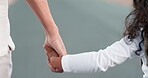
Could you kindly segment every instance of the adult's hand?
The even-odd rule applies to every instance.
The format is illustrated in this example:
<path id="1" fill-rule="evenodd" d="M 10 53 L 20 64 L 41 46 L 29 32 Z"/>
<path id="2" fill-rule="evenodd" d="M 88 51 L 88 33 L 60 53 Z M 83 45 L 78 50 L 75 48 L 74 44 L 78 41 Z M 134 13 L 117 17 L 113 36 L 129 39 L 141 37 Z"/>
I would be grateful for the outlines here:
<path id="1" fill-rule="evenodd" d="M 47 46 L 53 48 L 54 51 L 55 49 L 55 53 L 56 51 L 59 56 L 63 56 L 67 54 L 67 52 L 64 45 L 60 35 L 59 34 L 57 29 L 57 33 L 50 35 L 49 36 L 47 32 L 46 35 L 45 42 L 43 46 L 45 49 Z"/>
<path id="2" fill-rule="evenodd" d="M 52 72 L 63 72 L 62 66 L 61 63 L 61 57 L 67 54 L 65 47 L 60 36 L 58 32 L 56 33 L 58 34 L 54 34 L 49 36 L 47 32 L 46 31 L 46 35 L 45 42 L 43 46 L 45 50 L 48 60 L 48 64 Z"/>

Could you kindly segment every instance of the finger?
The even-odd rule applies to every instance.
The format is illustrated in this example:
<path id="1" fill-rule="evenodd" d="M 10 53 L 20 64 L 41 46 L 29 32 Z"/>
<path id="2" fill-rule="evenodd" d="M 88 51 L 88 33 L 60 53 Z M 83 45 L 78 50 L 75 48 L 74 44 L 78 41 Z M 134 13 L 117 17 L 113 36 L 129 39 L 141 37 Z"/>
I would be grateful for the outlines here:
<path id="1" fill-rule="evenodd" d="M 52 65 L 49 63 L 48 64 L 52 72 L 56 72 L 56 68 Z"/>
<path id="2" fill-rule="evenodd" d="M 55 51 L 51 51 L 53 52 L 47 53 L 45 54 L 49 57 L 47 58 L 54 57 L 58 57 L 58 55 Z"/>
<path id="3" fill-rule="evenodd" d="M 45 44 L 43 46 L 47 50 L 48 48 L 47 46 L 49 46 L 51 48 L 54 49 L 56 53 L 57 51 L 58 55 L 63 56 L 67 54 L 67 52 L 65 48 L 64 43 L 63 43 L 61 38 L 60 35 L 59 36 L 57 36 L 54 38 L 54 37 L 53 38 L 51 37 L 51 39 L 50 40 L 47 37 L 45 41 Z M 55 39 L 55 38 L 57 38 Z M 50 41 L 50 42 L 49 42 Z"/>
<path id="4" fill-rule="evenodd" d="M 55 67 L 50 64 L 49 65 L 49 66 L 52 72 L 61 73 L 64 71 L 61 69 L 59 69 Z"/>
<path id="5" fill-rule="evenodd" d="M 45 45 L 44 48 L 46 53 L 51 53 L 49 52 L 55 51 L 53 48 L 47 45 Z"/>
<path id="6" fill-rule="evenodd" d="M 56 69 L 55 72 L 59 73 L 63 73 L 63 70 L 61 69 Z"/>
<path id="7" fill-rule="evenodd" d="M 51 61 L 50 62 L 51 58 L 56 57 L 57 57 L 59 56 L 55 53 L 49 53 L 51 54 L 46 53 L 48 65 L 49 63 L 50 65 Z M 54 59 L 52 59 L 52 60 L 53 60 Z"/>
<path id="8" fill-rule="evenodd" d="M 56 68 L 58 67 L 52 66 L 50 63 L 49 65 L 52 70 L 52 72 L 61 73 L 64 71 L 61 69 Z"/>
<path id="9" fill-rule="evenodd" d="M 45 51 L 47 56 L 51 57 L 52 56 L 58 56 L 57 52 L 51 47 L 47 46 L 45 46 Z"/>
<path id="10" fill-rule="evenodd" d="M 47 54 L 48 53 L 46 53 L 48 61 L 50 63 L 51 58 L 54 57 L 58 57 L 58 55 L 54 53 Z"/>
<path id="11" fill-rule="evenodd" d="M 58 71 L 62 71 L 62 67 L 61 62 L 62 57 L 51 57 L 50 60 L 50 64 L 52 65 L 57 69 L 59 69 L 56 71 L 60 72 Z"/>
<path id="12" fill-rule="evenodd" d="M 56 69 L 52 66 L 50 66 L 50 68 L 52 72 L 56 72 Z"/>

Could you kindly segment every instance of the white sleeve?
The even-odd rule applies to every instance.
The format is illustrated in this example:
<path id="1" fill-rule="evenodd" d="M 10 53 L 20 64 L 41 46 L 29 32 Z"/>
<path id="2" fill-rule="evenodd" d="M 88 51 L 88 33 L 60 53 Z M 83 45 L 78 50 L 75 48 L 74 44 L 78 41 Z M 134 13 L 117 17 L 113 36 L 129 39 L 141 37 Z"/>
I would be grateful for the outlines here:
<path id="1" fill-rule="evenodd" d="M 99 50 L 98 52 L 87 52 L 79 54 L 70 55 L 66 55 L 62 57 L 62 65 L 64 72 L 71 72 L 80 73 L 78 72 L 82 73 L 93 72 L 101 71 L 105 71 L 109 68 L 107 67 L 112 67 L 118 64 L 121 64 L 122 63 L 129 58 L 131 58 L 133 53 L 137 50 L 136 45 L 136 43 L 134 42 L 130 44 L 129 45 L 125 43 L 124 39 L 120 39 L 122 40 L 116 42 L 110 46 L 103 50 Z"/>

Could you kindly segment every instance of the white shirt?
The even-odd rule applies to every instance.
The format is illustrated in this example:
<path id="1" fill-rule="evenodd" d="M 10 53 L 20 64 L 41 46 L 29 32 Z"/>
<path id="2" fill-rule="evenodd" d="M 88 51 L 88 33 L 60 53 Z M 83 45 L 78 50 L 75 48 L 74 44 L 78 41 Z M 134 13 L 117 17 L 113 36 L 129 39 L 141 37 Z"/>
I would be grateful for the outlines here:
<path id="1" fill-rule="evenodd" d="M 0 56 L 5 55 L 8 51 L 9 50 L 8 46 L 10 46 L 13 51 L 15 47 L 13 42 L 10 36 L 10 25 L 8 15 L 8 0 L 0 0 Z"/>
<path id="2" fill-rule="evenodd" d="M 109 46 L 105 49 L 104 50 L 100 50 L 97 52 L 89 52 L 78 54 L 70 55 L 66 55 L 62 57 L 62 65 L 64 72 L 76 72 L 74 73 L 82 72 L 90 72 L 105 71 L 110 67 L 112 67 L 118 64 L 120 64 L 127 60 L 128 59 L 135 57 L 133 56 L 138 56 L 135 53 L 135 51 L 137 51 L 139 47 L 138 45 L 141 40 L 141 36 L 139 36 L 132 41 L 134 42 L 129 42 L 127 45 L 127 37 L 122 38 L 121 40 L 116 42 L 110 46 Z M 139 58 L 141 58 L 143 62 L 142 70 L 144 73 L 143 78 L 148 78 L 148 67 L 146 65 L 146 59 L 144 53 L 144 51 L 142 50 L 140 55 Z M 143 46 L 144 46 L 143 42 L 142 45 Z"/>

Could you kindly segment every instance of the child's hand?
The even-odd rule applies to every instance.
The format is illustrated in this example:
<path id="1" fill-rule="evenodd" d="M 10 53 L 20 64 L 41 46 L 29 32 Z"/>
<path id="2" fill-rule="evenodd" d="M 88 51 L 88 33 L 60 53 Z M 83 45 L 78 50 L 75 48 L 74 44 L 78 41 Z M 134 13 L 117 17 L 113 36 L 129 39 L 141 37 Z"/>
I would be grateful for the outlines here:
<path id="1" fill-rule="evenodd" d="M 44 45 L 44 47 L 48 60 L 48 64 L 52 72 L 57 72 L 62 73 L 63 71 L 61 63 L 61 58 L 63 57 L 60 57 L 54 49 L 49 45 Z"/>
<path id="2" fill-rule="evenodd" d="M 53 72 L 62 73 L 63 71 L 61 61 L 62 57 L 51 57 L 50 60 L 50 64 L 51 66 L 50 67 Z"/>

